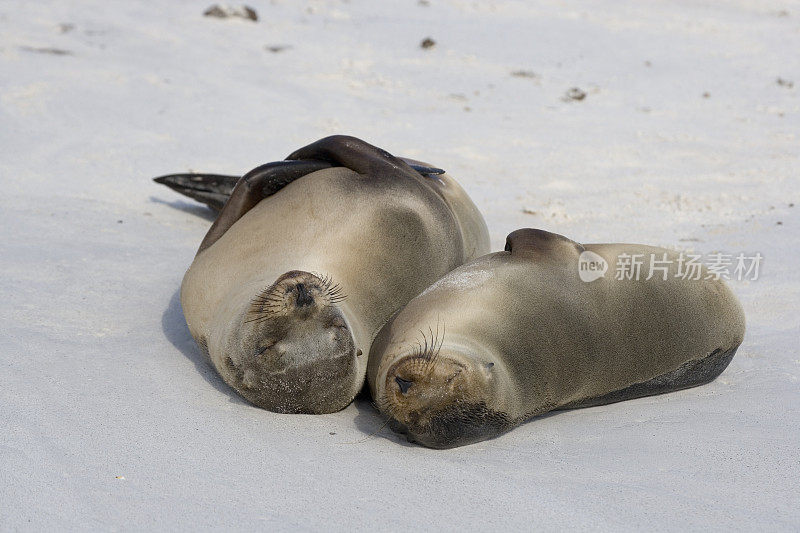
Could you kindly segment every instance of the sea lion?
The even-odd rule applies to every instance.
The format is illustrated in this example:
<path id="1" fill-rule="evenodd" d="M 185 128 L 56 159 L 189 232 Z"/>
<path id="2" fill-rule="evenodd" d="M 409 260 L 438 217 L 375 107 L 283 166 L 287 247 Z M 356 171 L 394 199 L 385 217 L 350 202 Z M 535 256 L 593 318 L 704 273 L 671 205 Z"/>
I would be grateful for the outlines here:
<path id="1" fill-rule="evenodd" d="M 330 413 L 346 407 L 364 385 L 369 346 L 380 328 L 399 308 L 442 275 L 489 250 L 488 231 L 480 213 L 461 187 L 443 171 L 398 158 L 359 139 L 344 136 L 328 137 L 290 154 L 287 161 L 260 166 L 239 179 L 205 238 L 181 285 L 181 302 L 189 330 L 224 380 L 252 404 L 281 413 Z M 156 180 L 218 206 L 231 179 L 215 175 L 173 175 Z"/>
<path id="2" fill-rule="evenodd" d="M 704 267 L 694 273 L 699 280 L 682 278 L 680 254 L 665 249 L 631 244 L 579 244 L 559 235 L 536 229 L 522 229 L 509 234 L 505 251 L 483 256 L 452 271 L 409 302 L 381 331 L 372 346 L 367 377 L 375 402 L 394 430 L 407 434 L 409 439 L 432 448 L 448 448 L 495 437 L 532 417 L 553 410 L 592 406 L 682 389 L 710 382 L 725 369 L 744 337 L 745 321 L 741 305 L 723 281 L 712 278 Z M 638 280 L 621 269 L 622 277 L 605 271 L 625 254 L 656 258 L 659 269 L 648 281 L 644 268 Z M 588 256 L 600 273 L 581 280 L 579 260 Z"/>

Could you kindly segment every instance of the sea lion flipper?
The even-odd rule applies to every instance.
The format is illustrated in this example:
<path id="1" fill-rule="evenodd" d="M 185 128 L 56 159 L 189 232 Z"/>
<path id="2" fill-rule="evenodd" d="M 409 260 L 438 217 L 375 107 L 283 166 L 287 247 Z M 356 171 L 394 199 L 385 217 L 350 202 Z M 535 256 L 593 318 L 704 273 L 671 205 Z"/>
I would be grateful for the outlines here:
<path id="1" fill-rule="evenodd" d="M 167 175 L 153 178 L 155 182 L 165 185 L 179 193 L 205 204 L 216 211 L 220 211 L 230 196 L 240 176 L 212 174 L 185 173 Z"/>
<path id="2" fill-rule="evenodd" d="M 253 179 L 258 178 L 264 181 L 264 197 L 273 194 L 302 175 L 295 172 L 294 163 L 304 159 L 311 163 L 329 163 L 312 170 L 318 170 L 334 165 L 344 166 L 362 174 L 378 170 L 395 169 L 399 160 L 421 175 L 426 177 L 445 174 L 443 169 L 396 158 L 387 152 L 354 137 L 340 136 L 332 136 L 318 141 L 298 150 L 289 156 L 287 161 L 263 165 L 248 173 Z M 177 173 L 153 178 L 154 181 L 205 204 L 217 211 L 221 211 L 241 176 L 200 173 Z M 272 170 L 276 168 L 288 168 L 288 173 Z"/>
<path id="3" fill-rule="evenodd" d="M 423 176 L 438 175 L 444 174 L 446 171 L 440 168 L 420 165 L 409 163 L 410 167 Z"/>
<path id="4" fill-rule="evenodd" d="M 324 138 L 294 152 L 287 157 L 288 160 L 317 160 L 328 161 L 334 164 L 346 167 L 362 175 L 371 175 L 379 173 L 415 170 L 421 174 L 440 174 L 445 172 L 440 168 L 420 166 L 415 168 L 384 150 L 352 136 L 336 135 Z"/>
<path id="5" fill-rule="evenodd" d="M 546 252 L 566 245 L 567 247 L 575 249 L 579 253 L 584 250 L 583 246 L 578 243 L 567 238 L 562 235 L 545 231 L 540 229 L 525 228 L 516 230 L 509 234 L 506 240 L 505 251 L 510 252 L 514 255 L 525 256 Z"/>
<path id="6" fill-rule="evenodd" d="M 198 250 L 198 254 L 218 240 L 232 225 L 264 198 L 275 193 L 290 183 L 308 174 L 331 167 L 331 164 L 325 161 L 282 161 L 262 165 L 245 174 L 237 183 L 232 192 L 230 197 L 206 235 Z"/>

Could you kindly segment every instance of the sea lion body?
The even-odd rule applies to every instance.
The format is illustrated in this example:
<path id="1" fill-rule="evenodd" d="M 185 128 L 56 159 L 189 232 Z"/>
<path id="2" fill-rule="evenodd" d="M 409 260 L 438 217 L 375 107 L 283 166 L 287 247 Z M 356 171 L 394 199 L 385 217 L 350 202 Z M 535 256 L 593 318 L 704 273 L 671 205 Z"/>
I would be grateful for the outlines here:
<path id="1" fill-rule="evenodd" d="M 450 175 L 423 176 L 379 150 L 353 138 L 337 137 L 319 141 L 327 150 L 356 145 L 371 166 L 358 168 L 360 172 L 341 166 L 319 169 L 289 183 L 249 208 L 226 229 L 217 231 L 213 239 L 207 239 L 182 281 L 181 301 L 189 330 L 225 381 L 252 403 L 276 412 L 326 413 L 336 411 L 349 404 L 364 384 L 369 348 L 378 330 L 401 306 L 445 273 L 488 250 L 488 233 L 480 213 Z M 384 166 L 383 153 L 393 164 Z M 219 217 L 224 217 L 232 198 Z"/>
<path id="2" fill-rule="evenodd" d="M 520 230 L 509 235 L 508 251 L 486 255 L 454 270 L 407 304 L 382 330 L 374 342 L 367 376 L 375 401 L 397 430 L 408 433 L 409 438 L 431 447 L 452 447 L 493 437 L 534 416 L 556 409 L 590 406 L 676 390 L 706 383 L 723 371 L 744 336 L 744 314 L 735 296 L 721 280 L 709 279 L 706 269 L 699 270 L 700 280 L 683 279 L 678 275 L 679 257 L 676 252 L 648 246 L 620 244 L 581 245 L 558 235 L 536 230 Z M 617 279 L 613 271 L 591 282 L 581 281 L 578 270 L 580 253 L 587 251 L 600 255 L 612 267 L 621 254 L 655 256 L 667 270 L 647 280 L 645 269 L 639 279 Z"/>

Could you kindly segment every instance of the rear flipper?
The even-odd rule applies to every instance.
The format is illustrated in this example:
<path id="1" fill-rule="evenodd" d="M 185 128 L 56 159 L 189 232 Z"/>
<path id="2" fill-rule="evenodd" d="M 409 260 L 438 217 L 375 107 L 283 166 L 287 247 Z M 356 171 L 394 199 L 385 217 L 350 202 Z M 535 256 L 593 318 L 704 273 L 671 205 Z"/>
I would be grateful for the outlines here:
<path id="1" fill-rule="evenodd" d="M 308 174 L 334 166 L 343 166 L 362 174 L 386 172 L 416 172 L 425 176 L 445 173 L 441 169 L 418 165 L 409 165 L 385 151 L 352 137 L 342 136 L 332 136 L 320 140 L 293 153 L 284 161 L 265 164 L 253 169 L 240 179 L 233 176 L 210 174 L 176 174 L 163 176 L 153 179 L 180 193 L 193 198 L 221 212 L 199 247 L 198 254 L 218 240 L 235 222 L 264 198 L 274 194 L 290 183 Z"/>
<path id="2" fill-rule="evenodd" d="M 205 204 L 216 211 L 220 211 L 230 196 L 240 176 L 209 174 L 183 173 L 185 174 L 172 174 L 154 178 L 155 182 L 162 184 L 182 194 Z"/>
<path id="3" fill-rule="evenodd" d="M 182 173 L 162 176 L 152 179 L 156 182 L 164 185 L 179 193 L 205 204 L 212 209 L 219 212 L 230 197 L 235 186 L 240 176 L 193 173 Z M 445 172 L 440 168 L 411 164 L 410 167 L 424 176 L 439 175 Z M 270 195 L 265 192 L 264 196 Z"/>
<path id="4" fill-rule="evenodd" d="M 636 383 L 622 389 L 607 394 L 570 403 L 559 409 L 567 409 L 579 408 L 603 405 L 636 398 L 671 392 L 705 384 L 712 381 L 723 372 L 732 359 L 739 346 L 725 351 L 719 348 L 703 358 L 686 362 L 677 369 L 640 383 Z"/>
<path id="5" fill-rule="evenodd" d="M 438 168 L 409 164 L 386 151 L 357 138 L 343 135 L 334 135 L 322 139 L 304 147 L 290 154 L 286 159 L 291 160 L 316 160 L 327 161 L 337 166 L 343 166 L 363 175 L 377 174 L 383 172 L 393 173 L 407 171 L 411 169 L 424 176 L 441 174 L 445 171 Z"/>

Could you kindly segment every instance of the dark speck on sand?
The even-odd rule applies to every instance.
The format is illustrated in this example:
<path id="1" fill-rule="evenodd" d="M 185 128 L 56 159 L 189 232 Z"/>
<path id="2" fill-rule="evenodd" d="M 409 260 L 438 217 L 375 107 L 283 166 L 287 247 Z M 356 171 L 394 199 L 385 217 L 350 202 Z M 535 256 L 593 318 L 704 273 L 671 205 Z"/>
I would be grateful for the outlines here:
<path id="1" fill-rule="evenodd" d="M 27 52 L 46 54 L 63 56 L 66 55 L 73 55 L 72 51 L 50 47 L 37 47 L 21 46 L 20 49 Z"/>

